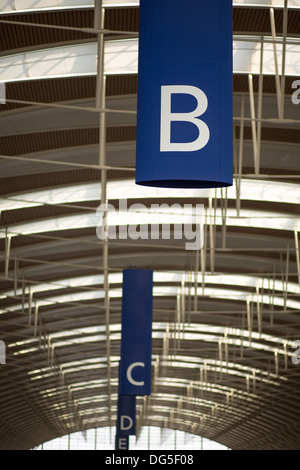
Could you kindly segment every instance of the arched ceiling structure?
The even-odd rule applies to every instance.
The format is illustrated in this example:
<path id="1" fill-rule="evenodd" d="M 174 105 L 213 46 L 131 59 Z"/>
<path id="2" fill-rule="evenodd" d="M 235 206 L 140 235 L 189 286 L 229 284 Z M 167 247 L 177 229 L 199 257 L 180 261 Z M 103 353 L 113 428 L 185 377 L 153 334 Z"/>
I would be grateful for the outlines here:
<path id="1" fill-rule="evenodd" d="M 201 435 L 235 449 L 300 449 L 299 403 L 300 367 L 297 363 L 295 340 L 300 339 L 300 264 L 299 260 L 300 144 L 300 107 L 291 100 L 300 75 L 300 0 L 233 1 L 234 29 L 234 185 L 226 190 L 168 190 L 137 187 L 134 182 L 137 90 L 138 1 L 104 0 L 104 25 L 99 21 L 100 10 L 92 0 L 0 0 L 0 81 L 6 83 L 6 104 L 0 105 L 0 338 L 6 345 L 6 364 L 0 365 L 0 449 L 28 449 L 53 438 L 79 430 L 114 425 L 116 416 L 123 269 L 137 267 L 154 269 L 153 354 L 153 392 L 150 398 L 137 400 L 138 427 L 149 425 L 178 429 Z M 100 220 L 97 208 L 105 199 L 118 210 L 120 200 L 150 206 L 158 203 L 163 222 L 181 223 L 184 212 L 167 209 L 172 205 L 204 204 L 202 249 L 188 251 L 184 240 L 168 239 L 111 239 L 102 242 L 95 233 Z M 148 224 L 150 212 L 138 210 L 132 214 L 132 224 Z M 122 225 L 122 219 L 110 218 L 110 225 Z M 96 33 L 103 25 L 106 31 L 105 35 Z M 104 51 L 104 76 L 100 53 Z"/>

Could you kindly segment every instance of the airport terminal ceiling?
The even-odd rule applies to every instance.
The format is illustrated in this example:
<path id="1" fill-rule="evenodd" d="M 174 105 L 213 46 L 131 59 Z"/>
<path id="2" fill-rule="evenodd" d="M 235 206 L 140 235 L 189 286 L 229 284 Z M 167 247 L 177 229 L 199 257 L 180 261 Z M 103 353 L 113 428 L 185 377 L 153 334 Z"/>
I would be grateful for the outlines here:
<path id="1" fill-rule="evenodd" d="M 226 189 L 179 190 L 144 188 L 135 184 L 135 159 L 139 1 L 105 0 L 101 8 L 91 0 L 0 0 L 0 82 L 5 83 L 6 103 L 0 105 L 0 339 L 5 343 L 6 363 L 0 365 L 0 449 L 30 449 L 48 440 L 77 431 L 116 425 L 121 328 L 122 270 L 130 268 L 149 268 L 154 270 L 153 347 L 152 356 L 152 396 L 136 400 L 138 431 L 145 425 L 176 429 L 203 436 L 233 449 L 300 449 L 300 367 L 296 345 L 300 337 L 300 262 L 299 258 L 300 146 L 300 0 L 233 1 L 233 103 L 234 185 Z M 157 204 L 163 222 L 171 222 L 171 237 L 99 240 L 96 231 L 99 221 L 99 205 L 106 201 L 116 209 L 108 220 L 112 233 L 125 219 L 115 218 L 121 199 L 129 205 L 141 204 L 130 214 L 139 234 L 151 221 L 150 207 Z M 180 208 L 203 203 L 203 244 L 199 250 L 187 250 L 185 240 L 172 237 L 183 216 Z"/>

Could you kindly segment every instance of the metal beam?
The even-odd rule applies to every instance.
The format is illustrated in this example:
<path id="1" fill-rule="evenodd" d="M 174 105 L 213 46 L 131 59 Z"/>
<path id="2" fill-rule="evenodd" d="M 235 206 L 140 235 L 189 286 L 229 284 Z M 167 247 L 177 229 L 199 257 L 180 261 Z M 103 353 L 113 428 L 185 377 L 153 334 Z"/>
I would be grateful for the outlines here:
<path id="1" fill-rule="evenodd" d="M 18 25 L 32 27 L 51 29 L 71 31 L 75 31 L 81 33 L 89 34 L 94 35 L 114 34 L 119 35 L 128 35 L 136 37 L 140 34 L 138 32 L 117 30 L 112 30 L 101 28 L 100 24 L 97 23 L 97 21 L 94 22 L 94 28 L 81 28 L 66 26 L 38 23 L 27 22 L 7 20 L 0 20 L 0 23 L 7 24 Z M 97 10 L 96 15 L 97 18 L 99 9 Z M 98 1 L 102 0 L 95 0 L 96 5 Z"/>

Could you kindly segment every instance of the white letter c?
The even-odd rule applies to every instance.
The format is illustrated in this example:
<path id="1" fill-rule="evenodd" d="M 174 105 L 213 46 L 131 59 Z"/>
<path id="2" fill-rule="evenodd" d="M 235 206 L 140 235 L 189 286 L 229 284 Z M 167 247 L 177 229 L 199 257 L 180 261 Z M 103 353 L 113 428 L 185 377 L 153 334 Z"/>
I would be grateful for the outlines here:
<path id="1" fill-rule="evenodd" d="M 145 364 L 141 362 L 136 362 L 134 363 L 133 363 L 128 367 L 126 375 L 129 382 L 134 385 L 137 386 L 142 386 L 144 385 L 144 381 L 139 381 L 141 382 L 135 381 L 132 377 L 132 370 L 136 367 L 145 367 Z"/>

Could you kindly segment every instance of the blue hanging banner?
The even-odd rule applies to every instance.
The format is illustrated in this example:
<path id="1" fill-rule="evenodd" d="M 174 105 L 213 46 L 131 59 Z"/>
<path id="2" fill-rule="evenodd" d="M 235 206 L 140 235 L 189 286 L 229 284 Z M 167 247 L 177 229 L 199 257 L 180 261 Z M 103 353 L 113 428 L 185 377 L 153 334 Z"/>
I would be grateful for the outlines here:
<path id="1" fill-rule="evenodd" d="M 136 183 L 141 185 L 176 188 L 199 188 L 224 187 L 232 185 L 233 177 L 233 112 L 232 97 L 233 93 L 232 38 L 232 0 L 189 0 L 185 3 L 180 0 L 140 0 L 138 96 L 136 172 Z"/>
<path id="2" fill-rule="evenodd" d="M 147 270 L 123 270 L 122 325 L 121 350 L 119 395 L 151 395 L 151 366 L 152 344 L 152 311 L 153 271 Z"/>
<path id="3" fill-rule="evenodd" d="M 132 395 L 119 395 L 118 400 L 118 405 L 117 428 L 117 432 L 118 436 L 123 436 L 136 435 L 136 396 Z"/>

